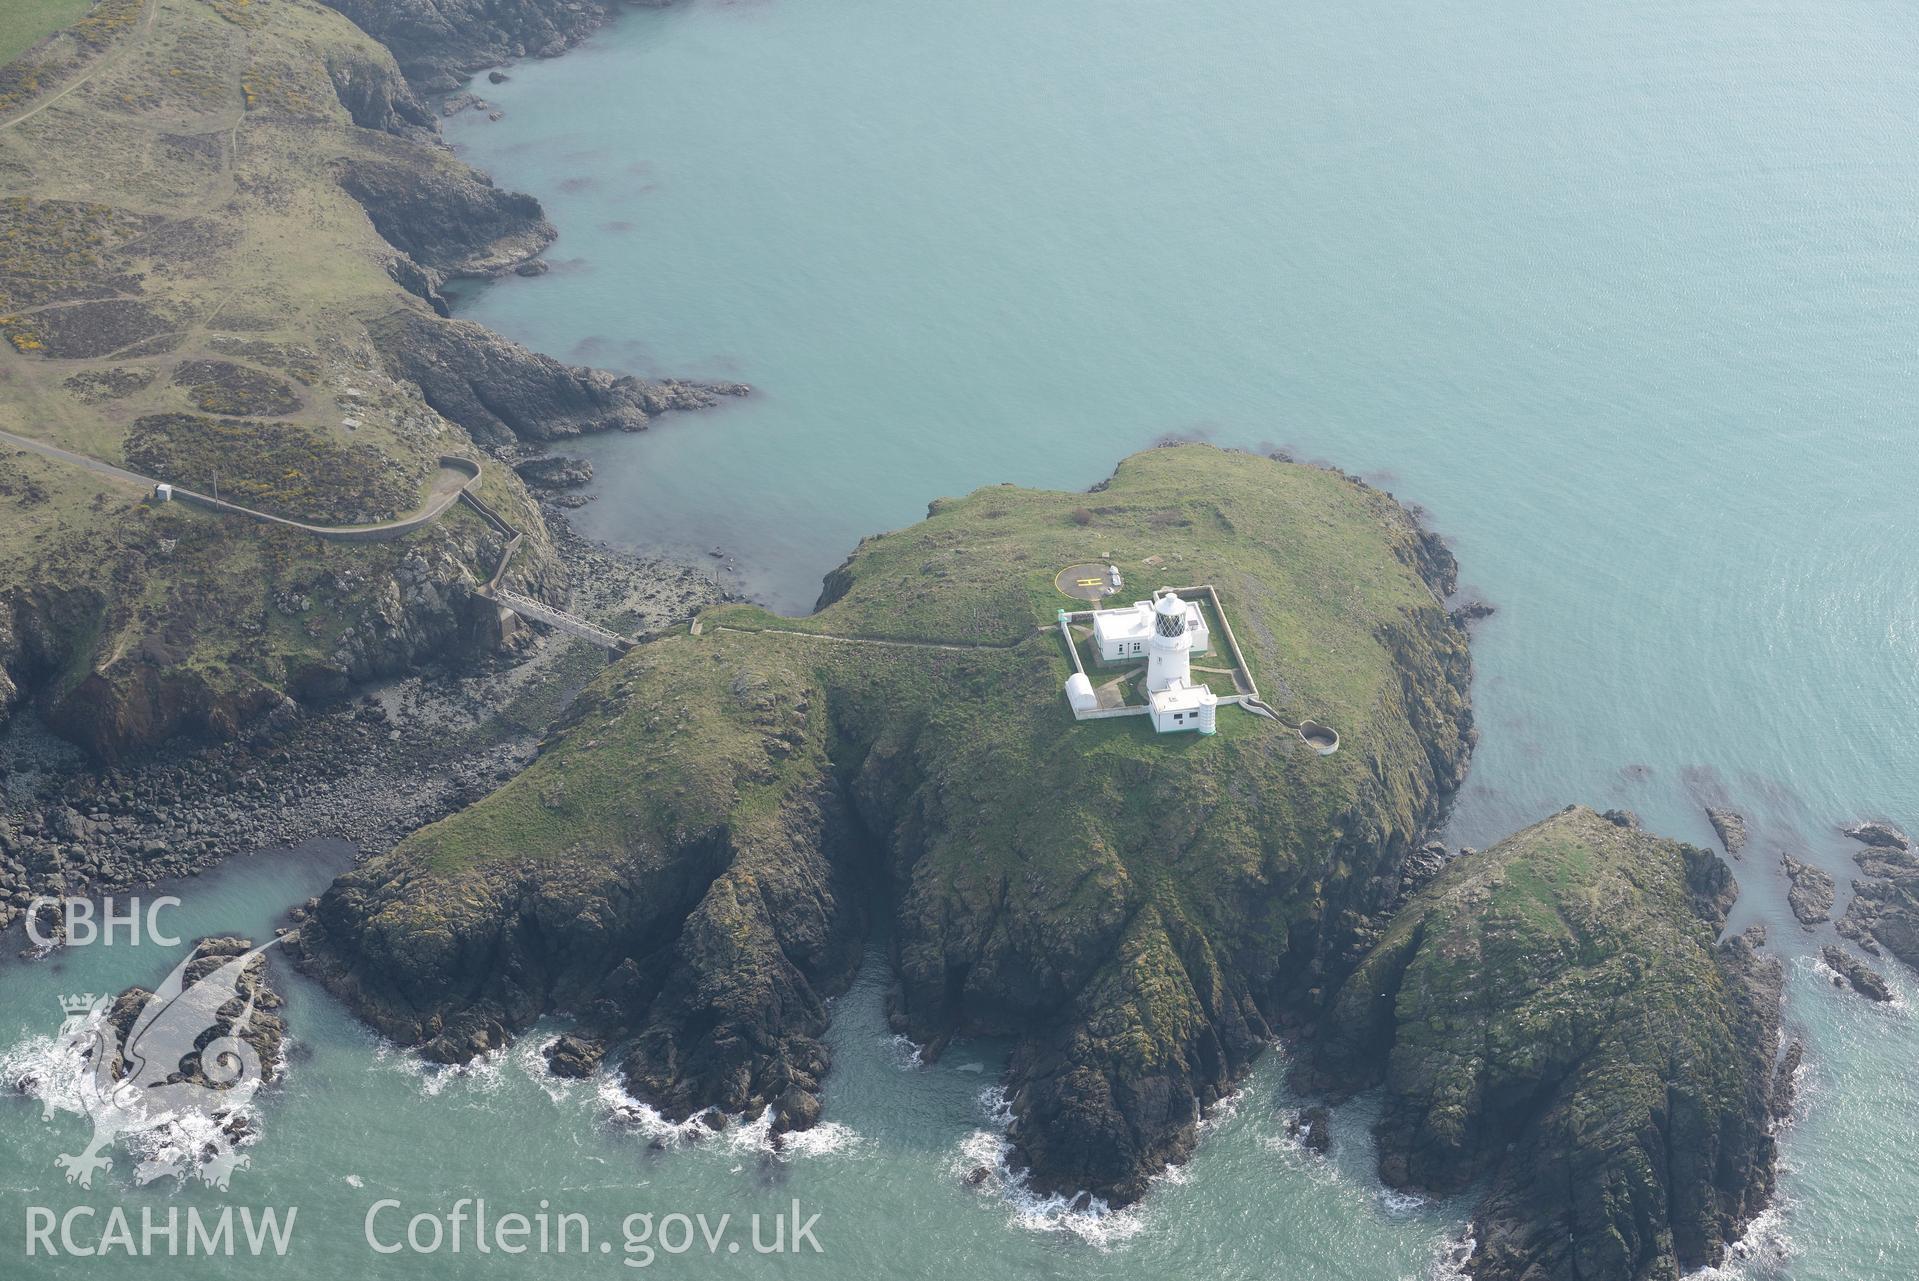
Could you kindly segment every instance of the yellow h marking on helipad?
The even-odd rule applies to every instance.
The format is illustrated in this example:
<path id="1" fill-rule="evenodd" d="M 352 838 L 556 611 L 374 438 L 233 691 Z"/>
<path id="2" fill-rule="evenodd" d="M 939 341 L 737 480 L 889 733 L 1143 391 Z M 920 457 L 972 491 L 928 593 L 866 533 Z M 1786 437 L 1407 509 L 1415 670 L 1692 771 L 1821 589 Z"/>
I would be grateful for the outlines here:
<path id="1" fill-rule="evenodd" d="M 1076 580 L 1077 585 L 1083 587 L 1092 587 L 1102 585 L 1102 580 L 1098 578 L 1081 578 Z"/>

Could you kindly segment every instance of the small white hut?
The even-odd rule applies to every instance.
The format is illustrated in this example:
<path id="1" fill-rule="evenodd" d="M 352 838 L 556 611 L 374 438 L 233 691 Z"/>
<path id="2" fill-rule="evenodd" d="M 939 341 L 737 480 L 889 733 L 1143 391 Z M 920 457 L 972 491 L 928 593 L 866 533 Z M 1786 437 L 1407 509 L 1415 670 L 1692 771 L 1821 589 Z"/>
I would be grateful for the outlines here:
<path id="1" fill-rule="evenodd" d="M 1196 685 L 1182 678 L 1162 690 L 1149 694 L 1151 716 L 1156 732 L 1196 731 L 1208 735 L 1216 732 L 1217 695 L 1204 684 Z"/>

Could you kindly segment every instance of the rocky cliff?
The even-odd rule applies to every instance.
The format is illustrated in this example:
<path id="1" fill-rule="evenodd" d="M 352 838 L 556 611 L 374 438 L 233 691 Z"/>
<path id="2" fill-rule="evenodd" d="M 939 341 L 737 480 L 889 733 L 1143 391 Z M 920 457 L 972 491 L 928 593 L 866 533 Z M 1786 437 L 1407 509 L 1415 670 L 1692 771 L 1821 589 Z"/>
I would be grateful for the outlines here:
<path id="1" fill-rule="evenodd" d="M 655 416 L 745 389 L 638 380 L 565 364 L 448 317 L 439 287 L 450 277 L 499 274 L 539 252 L 555 235 L 534 198 L 501 190 L 441 145 L 430 114 L 388 51 L 333 10 L 286 0 L 260 0 L 245 7 L 162 2 L 148 21 L 89 27 L 112 56 L 93 91 L 64 95 L 0 135 L 0 416 L 9 428 L 199 489 L 247 483 L 249 505 L 330 524 L 375 517 L 419 503 L 436 456 L 646 424 Z M 32 699 L 59 731 L 112 760 L 184 734 L 226 736 L 300 699 L 485 646 L 494 612 L 472 592 L 492 572 L 499 541 L 459 512 L 393 546 L 338 547 L 208 515 L 142 508 L 137 491 L 59 462 L 0 451 L 0 555 L 13 570 L 0 585 L 0 718 Z M 366 6 L 362 15 L 402 47 L 475 48 L 494 27 L 573 38 L 604 17 L 604 7 L 528 4 Z M 526 533 L 514 584 L 536 594 L 564 594 L 542 518 L 508 466 L 488 467 L 487 499 Z"/>
<path id="2" fill-rule="evenodd" d="M 1716 942 L 1736 890 L 1725 864 L 1708 851 L 1647 835 L 1625 822 L 1574 807 L 1485 851 L 1457 860 L 1414 898 L 1339 991 L 1321 1030 L 1310 1074 L 1343 1095 L 1383 1084 L 1384 1104 L 1376 1132 L 1381 1177 L 1395 1187 L 1452 1195 L 1476 1184 L 1486 1189 L 1474 1217 L 1470 1274 L 1488 1281 L 1669 1278 L 1716 1261 L 1771 1196 L 1781 971 L 1747 936 Z"/>
<path id="3" fill-rule="evenodd" d="M 392 50 L 405 74 L 426 92 L 446 92 L 458 87 L 471 72 L 516 58 L 556 56 L 599 27 L 621 8 L 621 0 L 326 0 Z M 663 3 L 667 0 L 626 0 L 636 4 Z"/>
<path id="4" fill-rule="evenodd" d="M 781 1126 L 811 1124 L 824 1060 L 825 997 L 849 978 L 869 898 L 893 917 L 896 1024 L 936 1052 L 950 1037 L 988 1031 L 1014 1036 L 1012 1135 L 1036 1185 L 1130 1200 L 1196 1141 L 1195 1119 L 1253 1059 L 1285 1012 L 1311 1007 L 1362 948 L 1368 922 L 1397 897 L 1401 868 L 1462 776 L 1471 741 L 1466 640 L 1440 603 L 1451 562 L 1388 497 L 1334 473 L 1191 445 L 1135 456 L 1094 496 L 994 488 L 935 507 L 921 526 L 868 540 L 836 576 L 833 603 L 797 624 L 742 607 L 708 613 L 702 635 L 671 635 L 637 649 L 591 689 L 533 767 L 492 796 L 341 879 L 304 921 L 304 962 L 387 1034 L 457 1059 L 516 1035 L 544 1011 L 572 1010 L 588 1035 L 617 1042 L 628 1087 L 670 1113 L 775 1107 Z M 1321 757 L 1282 724 L 1228 707 L 1215 737 L 1155 736 L 1142 719 L 1075 722 L 1061 695 L 1069 658 L 1055 626 L 1054 571 L 1101 548 L 1136 581 L 1213 582 L 1269 700 L 1338 725 L 1345 747 Z"/>
<path id="5" fill-rule="evenodd" d="M 640 431 L 661 413 L 710 407 L 722 397 L 748 394 L 744 384 L 713 384 L 675 380 L 650 380 L 568 365 L 495 335 L 477 324 L 405 311 L 378 320 L 369 328 L 393 376 L 418 387 L 426 402 L 485 446 L 505 446 L 517 440 L 543 442 L 607 430 Z"/>

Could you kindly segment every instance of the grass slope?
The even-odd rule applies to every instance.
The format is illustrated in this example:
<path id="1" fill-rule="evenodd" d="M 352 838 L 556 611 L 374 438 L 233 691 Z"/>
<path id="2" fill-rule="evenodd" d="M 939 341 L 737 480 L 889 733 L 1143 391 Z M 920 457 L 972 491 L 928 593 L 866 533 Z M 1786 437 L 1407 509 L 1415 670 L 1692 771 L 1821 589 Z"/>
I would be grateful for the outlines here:
<path id="1" fill-rule="evenodd" d="M 49 35 L 84 16 L 92 0 L 0 0 L 0 63 L 10 61 Z"/>

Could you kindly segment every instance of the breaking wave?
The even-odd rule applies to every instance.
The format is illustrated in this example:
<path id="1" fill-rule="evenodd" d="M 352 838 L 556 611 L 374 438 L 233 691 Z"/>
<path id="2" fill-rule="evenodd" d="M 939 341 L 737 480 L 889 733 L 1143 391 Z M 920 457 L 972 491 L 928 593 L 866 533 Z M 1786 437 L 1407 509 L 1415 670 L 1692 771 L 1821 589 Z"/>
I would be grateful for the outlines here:
<path id="1" fill-rule="evenodd" d="M 91 1123 L 95 1130 L 112 1132 L 111 1142 L 100 1154 L 112 1161 L 118 1149 L 133 1158 L 132 1180 L 141 1186 L 163 1178 L 207 1177 L 224 1187 L 224 1176 L 214 1169 L 218 1159 L 229 1169 L 243 1168 L 250 1161 L 242 1152 L 261 1137 L 261 1111 L 250 1101 L 206 1112 L 190 1109 L 151 1110 L 152 1096 L 140 1096 L 130 1107 L 99 1096 L 92 1082 L 94 1037 L 106 1022 L 104 1006 L 76 1028 L 58 1036 L 38 1035 L 26 1038 L 0 1055 L 0 1083 L 9 1091 L 37 1100 L 49 1121 L 57 1113 L 68 1113 Z M 277 1069 L 283 1082 L 286 1070 L 284 1056 Z M 77 1134 L 67 1141 L 82 1144 Z"/>
<path id="2" fill-rule="evenodd" d="M 656 1108 L 632 1096 L 608 1074 L 599 1077 L 595 1100 L 603 1115 L 615 1125 L 668 1149 L 708 1149 L 729 1154 L 759 1156 L 783 1161 L 848 1153 L 863 1145 L 864 1140 L 853 1128 L 837 1122 L 823 1121 L 806 1130 L 774 1133 L 777 1110 L 769 1107 L 750 1120 L 739 1114 L 725 1114 L 723 1128 L 715 1129 L 698 1116 L 679 1122 L 668 1121 Z"/>
<path id="3" fill-rule="evenodd" d="M 1136 1206 L 1115 1210 L 1105 1200 L 1082 1193 L 1070 1198 L 1060 1194 L 1042 1195 L 1031 1189 L 1024 1172 L 1015 1171 L 1010 1164 L 1012 1145 L 1003 1132 L 1012 1119 L 1011 1098 L 1004 1089 L 996 1086 L 980 1091 L 979 1105 L 996 1130 L 977 1129 L 961 1140 L 947 1166 L 951 1176 L 980 1190 L 983 1195 L 997 1195 L 1009 1208 L 1011 1225 L 1028 1231 L 1069 1234 L 1103 1250 L 1123 1244 L 1146 1230 L 1146 1221 Z M 1164 1174 L 1159 1178 L 1179 1181 Z"/>

